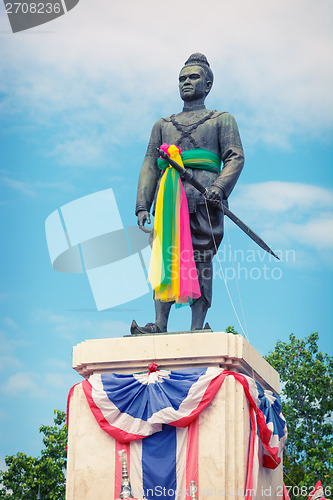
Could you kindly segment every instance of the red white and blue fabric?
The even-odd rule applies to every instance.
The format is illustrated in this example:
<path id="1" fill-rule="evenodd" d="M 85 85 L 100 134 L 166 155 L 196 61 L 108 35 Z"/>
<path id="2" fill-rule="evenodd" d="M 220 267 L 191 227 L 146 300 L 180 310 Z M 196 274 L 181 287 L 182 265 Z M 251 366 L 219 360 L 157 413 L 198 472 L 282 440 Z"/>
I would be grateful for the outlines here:
<path id="1" fill-rule="evenodd" d="M 324 491 L 320 480 L 319 480 L 311 492 L 309 496 L 308 500 L 326 500 L 324 496 Z"/>
<path id="2" fill-rule="evenodd" d="M 258 451 L 261 445 L 264 449 L 264 467 L 275 468 L 281 461 L 281 454 L 287 433 L 285 420 L 281 412 L 281 405 L 279 397 L 270 391 L 265 390 L 250 377 L 214 367 L 177 370 L 161 370 L 129 375 L 111 373 L 105 374 L 94 374 L 82 383 L 84 392 L 92 412 L 101 428 L 116 440 L 116 449 L 126 448 L 130 469 L 134 474 L 130 473 L 131 482 L 135 476 L 135 488 L 139 489 L 140 497 L 143 491 L 147 499 L 166 498 L 177 500 L 177 492 L 189 491 L 189 482 L 194 480 L 198 488 L 198 416 L 213 399 L 226 377 L 232 376 L 242 385 L 246 396 L 250 404 L 250 419 L 251 427 L 247 478 L 246 479 L 247 500 L 251 499 L 251 492 L 255 487 L 259 468 Z M 116 486 L 119 495 L 120 482 Z M 160 489 L 156 491 L 156 484 Z"/>
<path id="3" fill-rule="evenodd" d="M 310 496 L 309 494 L 308 500 L 326 500 L 324 496 L 324 490 L 322 486 L 321 481 L 319 480 L 314 487 L 311 487 Z M 290 500 L 288 490 L 292 489 L 296 486 L 297 487 L 294 483 L 292 486 L 286 487 L 284 484 L 283 499 L 284 500 Z M 328 491 L 331 491 L 330 487 Z"/>
<path id="4" fill-rule="evenodd" d="M 132 492 L 135 498 L 144 498 L 149 500 L 162 499 L 182 500 L 189 498 L 190 482 L 194 481 L 198 486 L 198 419 L 196 419 L 186 428 L 165 425 L 162 430 L 144 439 L 132 441 L 124 444 L 115 441 L 115 483 L 114 498 L 118 498 L 121 488 L 121 465 L 117 452 L 126 449 L 129 474 L 131 483 Z"/>

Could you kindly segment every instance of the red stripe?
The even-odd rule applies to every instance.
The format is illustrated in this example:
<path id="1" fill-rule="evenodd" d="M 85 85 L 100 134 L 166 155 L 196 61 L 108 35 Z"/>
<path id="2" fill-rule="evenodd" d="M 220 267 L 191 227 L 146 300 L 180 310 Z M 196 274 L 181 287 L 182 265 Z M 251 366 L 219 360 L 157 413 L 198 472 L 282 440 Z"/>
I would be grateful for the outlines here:
<path id="1" fill-rule="evenodd" d="M 312 498 L 315 494 L 315 493 L 319 493 L 318 492 L 322 486 L 320 479 L 316 484 L 314 488 L 309 496 L 308 500 L 311 500 Z"/>
<path id="2" fill-rule="evenodd" d="M 285 483 L 283 483 L 283 500 L 290 500 L 290 499 L 287 489 L 285 485 Z M 309 499 L 307 500 L 310 500 L 310 496 Z"/>
<path id="3" fill-rule="evenodd" d="M 253 491 L 253 463 L 254 459 L 255 437 L 255 422 L 254 413 L 252 408 L 250 408 L 250 442 L 248 458 L 247 476 L 246 483 L 246 493 L 245 500 L 251 500 Z"/>
<path id="4" fill-rule="evenodd" d="M 82 382 L 74 384 L 69 391 L 67 399 L 66 417 L 66 421 L 67 431 L 69 428 L 69 408 L 70 400 L 74 392 L 74 388 Z"/>
<path id="5" fill-rule="evenodd" d="M 69 430 L 69 410 L 70 400 L 74 392 L 74 388 L 81 383 L 77 383 L 73 385 L 69 391 L 68 397 L 67 397 L 66 416 L 66 421 L 67 433 Z M 68 450 L 68 443 L 66 443 L 66 453 Z"/>
<path id="6" fill-rule="evenodd" d="M 117 440 L 121 443 L 127 443 L 136 440 L 141 439 L 146 436 L 128 433 L 120 429 L 109 424 L 109 423 L 105 418 L 103 414 L 96 404 L 92 396 L 92 386 L 88 380 L 82 381 L 82 386 L 91 410 L 98 424 L 104 431 Z"/>
<path id="7" fill-rule="evenodd" d="M 271 458 L 271 461 L 267 462 L 271 465 L 269 468 L 276 468 L 281 462 L 281 458 L 278 457 L 278 447 L 272 448 L 268 444 L 270 440 L 273 433 L 267 426 L 264 415 L 257 406 L 250 393 L 249 386 L 247 379 L 243 375 L 236 373 L 232 372 L 228 372 L 228 375 L 232 375 L 242 384 L 247 398 L 256 413 L 258 424 L 259 432 L 262 444 L 268 454 Z M 275 467 L 273 467 L 273 463 L 275 463 Z"/>
<path id="8" fill-rule="evenodd" d="M 186 427 L 204 410 L 213 399 L 220 388 L 223 382 L 226 377 L 230 372 L 223 372 L 220 374 L 210 382 L 198 406 L 187 416 L 180 419 L 169 424 L 170 425 L 178 427 Z"/>
<path id="9" fill-rule="evenodd" d="M 265 454 L 263 456 L 263 466 L 270 469 L 275 469 L 281 462 L 281 458 L 276 455 L 278 454 L 275 454 L 272 456 Z"/>
<path id="10" fill-rule="evenodd" d="M 199 420 L 197 417 L 188 427 L 187 443 L 186 456 L 186 490 L 190 493 L 190 482 L 194 481 L 198 490 L 198 483 L 199 479 L 198 474 L 198 453 L 199 431 Z"/>

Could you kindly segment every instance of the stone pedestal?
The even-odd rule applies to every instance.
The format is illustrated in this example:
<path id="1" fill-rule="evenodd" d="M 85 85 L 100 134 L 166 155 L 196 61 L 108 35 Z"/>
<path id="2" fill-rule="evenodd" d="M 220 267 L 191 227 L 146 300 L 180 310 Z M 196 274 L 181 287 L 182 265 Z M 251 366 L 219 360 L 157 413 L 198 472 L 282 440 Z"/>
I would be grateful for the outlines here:
<path id="1" fill-rule="evenodd" d="M 242 336 L 220 332 L 190 333 L 166 334 L 126 338 L 88 340 L 74 347 L 73 356 L 73 366 L 82 376 L 86 377 L 94 373 L 133 373 L 147 370 L 150 363 L 156 363 L 159 369 L 175 369 L 214 366 L 249 375 L 261 384 L 264 388 L 279 393 L 279 375 Z M 211 403 L 199 416 L 199 500 L 209 497 L 242 499 L 245 485 L 249 442 L 249 404 L 240 383 L 230 376 L 225 381 Z M 67 481 L 66 500 L 114 500 L 115 441 L 100 428 L 91 412 L 81 387 L 78 384 L 70 401 Z M 272 471 L 261 466 L 254 499 L 266 498 L 275 499 L 281 498 L 283 481 L 281 465 Z M 134 473 L 130 471 L 131 484 L 135 486 L 136 479 Z"/>

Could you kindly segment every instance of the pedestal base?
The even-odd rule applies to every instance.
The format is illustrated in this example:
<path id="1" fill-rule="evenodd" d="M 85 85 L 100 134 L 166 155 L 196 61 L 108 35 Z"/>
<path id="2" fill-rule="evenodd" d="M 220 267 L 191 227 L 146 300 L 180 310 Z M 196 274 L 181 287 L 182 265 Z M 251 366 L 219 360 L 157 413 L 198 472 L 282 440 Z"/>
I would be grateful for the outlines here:
<path id="1" fill-rule="evenodd" d="M 87 341 L 74 348 L 73 365 L 81 374 L 108 372 L 132 373 L 146 369 L 149 362 L 155 362 L 162 368 L 180 369 L 192 366 L 221 366 L 236 371 L 242 371 L 254 376 L 266 388 L 278 391 L 279 378 L 275 371 L 242 337 L 223 333 L 196 333 L 192 334 L 98 340 Z M 199 416 L 199 442 L 198 446 L 199 476 L 197 498 L 203 500 L 208 497 L 245 499 L 246 476 L 248 467 L 248 458 L 250 427 L 250 408 L 242 386 L 233 376 L 227 377 L 213 400 Z M 115 464 L 119 459 L 115 452 L 115 440 L 103 431 L 97 423 L 90 409 L 81 386 L 75 387 L 70 403 L 69 420 L 68 460 L 66 500 L 113 500 L 120 494 L 115 491 Z M 262 450 L 259 450 L 259 466 L 258 483 L 254 486 L 253 499 L 281 499 L 283 488 L 282 465 L 273 470 L 262 467 Z M 139 479 L 130 464 L 129 470 L 134 496 L 141 496 L 142 492 L 138 491 Z M 178 500 L 191 498 L 183 495 L 174 497 Z"/>

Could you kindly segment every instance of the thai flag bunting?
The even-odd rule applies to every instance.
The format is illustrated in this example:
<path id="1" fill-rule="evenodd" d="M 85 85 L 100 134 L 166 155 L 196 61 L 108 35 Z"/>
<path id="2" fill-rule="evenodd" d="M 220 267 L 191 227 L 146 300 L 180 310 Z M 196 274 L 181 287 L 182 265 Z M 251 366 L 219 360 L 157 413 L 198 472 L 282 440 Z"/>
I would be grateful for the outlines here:
<path id="1" fill-rule="evenodd" d="M 309 496 L 308 500 L 325 500 L 324 493 L 324 491 L 320 479 L 316 484 L 314 488 L 312 490 Z"/>
<path id="2" fill-rule="evenodd" d="M 153 500 L 159 498 L 171 500 L 183 500 L 190 497 L 190 482 L 194 481 L 198 486 L 198 419 L 196 419 L 186 428 L 164 425 L 162 430 L 142 440 L 137 440 L 124 444 L 116 441 L 115 458 L 115 483 L 114 498 L 119 498 L 121 487 L 121 464 L 118 458 L 118 451 L 126 449 L 128 466 L 132 490 L 134 498 Z"/>
<path id="3" fill-rule="evenodd" d="M 250 377 L 216 367 L 175 370 L 157 370 L 153 363 L 149 368 L 149 372 L 128 375 L 112 373 L 94 374 L 82 383 L 83 389 L 92 412 L 100 427 L 116 440 L 116 450 L 125 448 L 130 466 L 130 475 L 135 496 L 145 496 L 150 500 L 157 498 L 168 498 L 172 500 L 189 497 L 189 483 L 194 480 L 198 486 L 198 416 L 212 400 L 227 376 L 233 376 L 243 387 L 246 396 L 250 404 L 250 422 L 251 426 L 247 477 L 246 484 L 247 489 L 255 488 L 259 465 L 258 456 L 259 446 L 264 448 L 264 467 L 275 468 L 281 461 L 281 454 L 287 434 L 286 423 L 281 411 L 281 403 L 279 397 L 272 392 L 264 389 Z M 115 499 L 119 494 L 120 482 L 116 482 Z M 116 470 L 119 462 L 116 457 Z M 160 489 L 156 491 L 156 484 Z"/>

